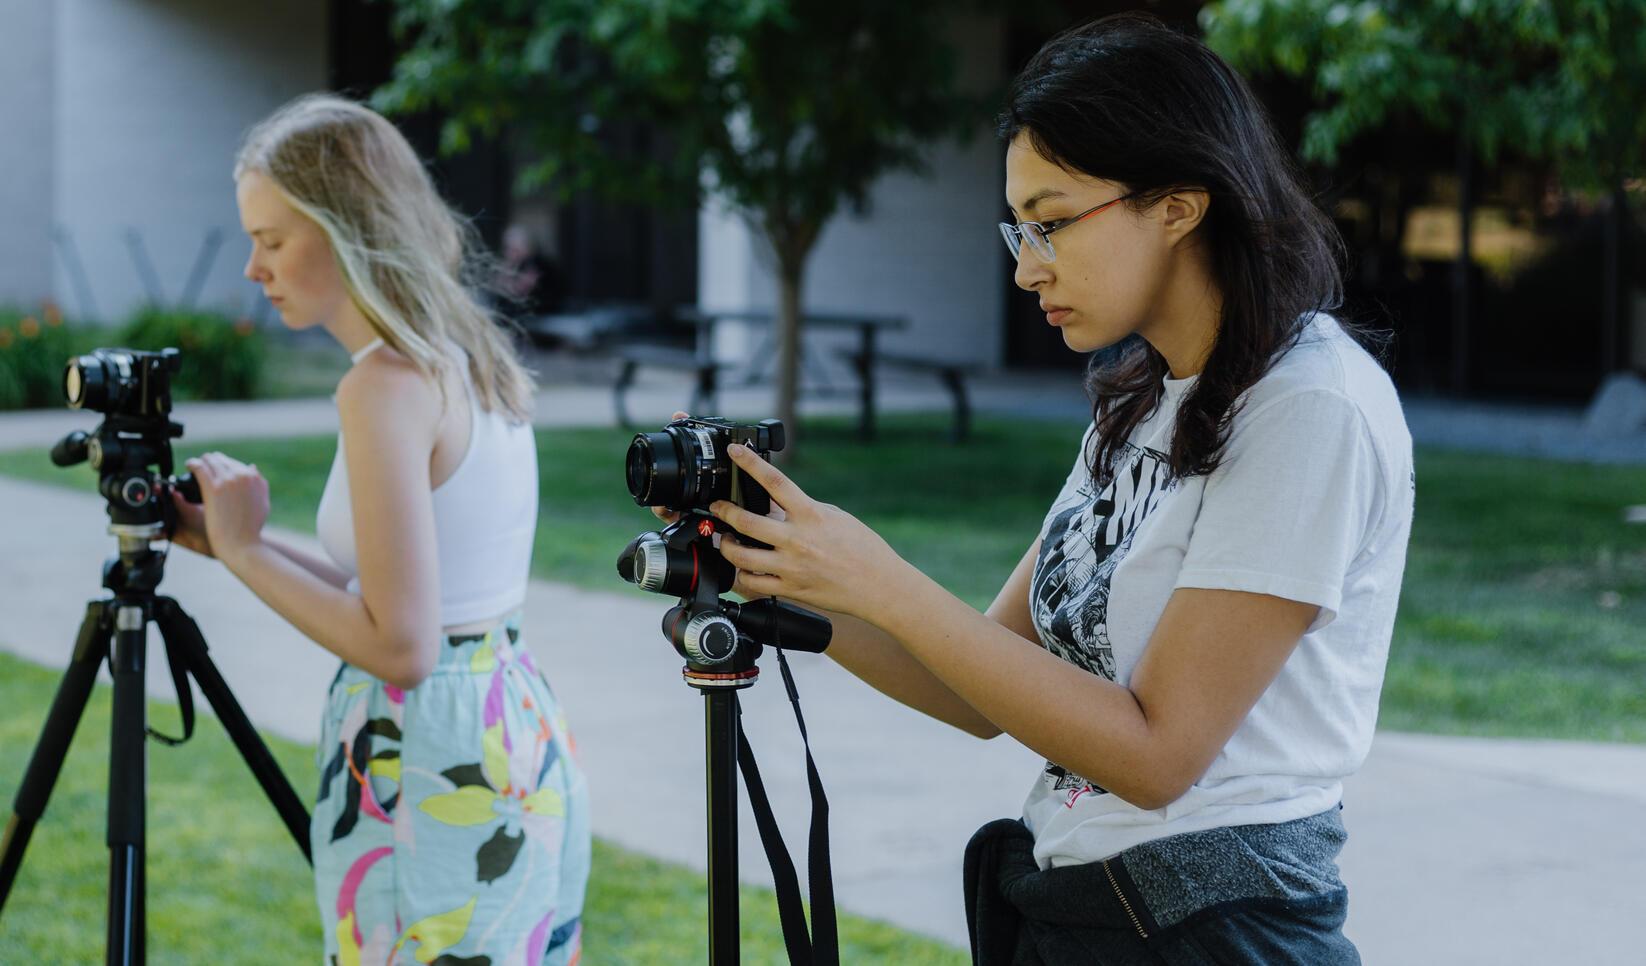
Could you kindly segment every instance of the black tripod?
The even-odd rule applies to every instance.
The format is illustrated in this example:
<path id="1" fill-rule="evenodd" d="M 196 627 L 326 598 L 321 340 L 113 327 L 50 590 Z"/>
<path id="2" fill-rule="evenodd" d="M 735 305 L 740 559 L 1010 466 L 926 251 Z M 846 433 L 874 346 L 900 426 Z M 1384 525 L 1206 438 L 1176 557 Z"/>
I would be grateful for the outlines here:
<path id="1" fill-rule="evenodd" d="M 89 602 L 73 653 L 16 796 L 13 814 L 0 841 L 0 911 L 9 895 L 34 828 L 44 811 L 104 659 L 108 659 L 113 679 L 113 705 L 109 771 L 107 843 L 111 851 L 106 959 L 109 964 L 143 963 L 145 953 L 145 849 L 146 737 L 151 734 L 167 744 L 179 744 L 192 734 L 194 714 L 189 680 L 192 676 L 304 854 L 311 862 L 307 812 L 208 656 L 200 629 L 173 599 L 153 593 L 163 576 L 164 555 L 149 545 L 163 535 L 162 524 L 115 525 L 110 528 L 119 541 L 119 553 L 104 564 L 103 584 L 114 596 Z M 171 739 L 147 728 L 144 681 L 148 622 L 160 626 L 185 723 L 183 738 Z"/>
<path id="2" fill-rule="evenodd" d="M 784 649 L 823 653 L 833 632 L 829 621 L 820 615 L 770 599 L 741 604 L 718 597 L 731 586 L 734 570 L 713 546 L 714 533 L 727 531 L 723 523 L 699 511 L 690 511 L 659 533 L 642 534 L 626 548 L 619 560 L 620 575 L 645 589 L 680 596 L 680 603 L 664 614 L 662 631 L 686 661 L 683 680 L 704 695 L 707 772 L 709 962 L 712 966 L 735 966 L 739 961 L 738 850 L 738 770 L 742 772 L 774 878 L 785 944 L 792 964 L 838 963 L 837 938 L 827 839 L 827 801 L 808 747 L 807 760 L 814 809 L 808 866 L 813 925 L 809 936 L 799 894 L 797 875 L 780 834 L 742 725 L 737 691 L 753 686 L 760 675 L 756 661 L 768 643 L 778 651 L 780 667 L 805 740 L 794 681 L 782 653 Z"/>
<path id="3" fill-rule="evenodd" d="M 682 677 L 704 695 L 707 785 L 709 963 L 713 966 L 734 966 L 739 962 L 738 779 L 734 767 L 741 769 L 776 884 L 781 925 L 791 964 L 838 963 L 836 926 L 828 854 L 826 823 L 827 804 L 808 749 L 807 758 L 813 793 L 813 828 L 808 868 L 812 906 L 812 926 L 809 937 L 800 901 L 797 874 L 782 841 L 742 725 L 737 691 L 754 685 L 759 669 L 752 666 L 762 646 L 751 640 L 744 643 L 750 666 L 745 674 L 721 677 L 701 674 L 688 663 Z M 781 667 L 792 699 L 797 699 L 786 662 Z"/>

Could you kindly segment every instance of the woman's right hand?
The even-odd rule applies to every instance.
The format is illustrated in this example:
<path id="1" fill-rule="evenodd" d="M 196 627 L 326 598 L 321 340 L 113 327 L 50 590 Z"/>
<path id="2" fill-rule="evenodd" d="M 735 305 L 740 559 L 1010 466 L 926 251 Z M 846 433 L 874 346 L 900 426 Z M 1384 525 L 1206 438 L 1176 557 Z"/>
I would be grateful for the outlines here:
<path id="1" fill-rule="evenodd" d="M 207 557 L 214 557 L 205 522 L 205 511 L 203 505 L 188 502 L 174 487 L 169 493 L 175 510 L 177 523 L 170 539 L 172 543 Z"/>

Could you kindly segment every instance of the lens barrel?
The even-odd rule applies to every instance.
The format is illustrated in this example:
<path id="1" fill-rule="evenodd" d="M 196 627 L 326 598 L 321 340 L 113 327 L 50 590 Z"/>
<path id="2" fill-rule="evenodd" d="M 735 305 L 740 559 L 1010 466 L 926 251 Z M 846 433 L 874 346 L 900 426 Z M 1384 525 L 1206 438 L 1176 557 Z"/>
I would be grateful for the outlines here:
<path id="1" fill-rule="evenodd" d="M 635 434 L 626 456 L 625 467 L 627 486 L 637 505 L 679 507 L 685 506 L 686 487 L 685 483 L 684 462 L 675 432 L 667 429 L 663 432 Z"/>
<path id="2" fill-rule="evenodd" d="M 86 355 L 71 359 L 66 366 L 64 377 L 64 395 L 69 408 L 106 411 L 108 379 L 103 360 L 94 355 Z"/>

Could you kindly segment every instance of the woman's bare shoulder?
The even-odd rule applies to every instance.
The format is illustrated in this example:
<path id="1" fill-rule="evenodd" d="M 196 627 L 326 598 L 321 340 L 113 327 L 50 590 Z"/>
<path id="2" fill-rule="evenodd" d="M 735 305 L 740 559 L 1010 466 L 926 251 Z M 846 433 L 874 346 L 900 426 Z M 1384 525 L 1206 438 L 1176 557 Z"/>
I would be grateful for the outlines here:
<path id="1" fill-rule="evenodd" d="M 346 423 L 360 418 L 372 422 L 383 420 L 402 425 L 409 421 L 425 422 L 438 417 L 440 410 L 439 392 L 435 382 L 404 355 L 386 346 L 367 356 L 345 373 L 338 385 L 337 401 L 340 414 Z"/>

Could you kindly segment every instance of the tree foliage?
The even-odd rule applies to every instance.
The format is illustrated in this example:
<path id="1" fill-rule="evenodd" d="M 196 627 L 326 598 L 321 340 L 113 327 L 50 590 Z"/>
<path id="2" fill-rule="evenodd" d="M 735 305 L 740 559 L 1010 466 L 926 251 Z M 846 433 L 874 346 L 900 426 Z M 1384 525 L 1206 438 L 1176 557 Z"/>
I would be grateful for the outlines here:
<path id="1" fill-rule="evenodd" d="M 1276 72 L 1307 84 L 1319 105 L 1306 120 L 1302 149 L 1305 158 L 1331 166 L 1345 145 L 1394 119 L 1414 117 L 1441 131 L 1456 131 L 1488 163 L 1506 155 L 1556 163 L 1569 182 L 1607 189 L 1646 172 L 1646 115 L 1638 104 L 1646 92 L 1646 0 L 1219 0 L 1204 8 L 1201 18 L 1208 42 L 1231 62 L 1250 72 Z"/>
<path id="2" fill-rule="evenodd" d="M 985 116 L 978 101 L 960 92 L 949 27 L 962 3 L 916 0 L 394 0 L 397 26 L 410 45 L 374 102 L 388 112 L 439 109 L 446 117 L 442 146 L 461 150 L 475 134 L 507 131 L 533 148 L 538 160 L 521 173 L 524 187 L 547 186 L 566 196 L 590 190 L 612 199 L 694 206 L 707 192 L 744 216 L 770 244 L 777 265 L 779 286 L 778 416 L 794 427 L 801 288 L 805 262 L 823 227 L 842 204 L 862 206 L 875 179 L 891 171 L 921 168 L 924 146 L 937 139 L 966 132 Z M 634 148 L 649 137 L 669 150 Z"/>
<path id="3" fill-rule="evenodd" d="M 413 42 L 374 101 L 389 111 L 438 109 L 446 114 L 443 146 L 460 150 L 476 132 L 493 134 L 506 128 L 538 150 L 539 160 L 521 174 L 527 186 L 550 186 L 567 195 L 592 189 L 609 198 L 694 205 L 705 187 L 756 221 L 775 241 L 796 244 L 814 235 L 842 203 L 862 203 L 873 180 L 890 170 L 919 167 L 925 143 L 960 130 L 979 115 L 955 87 L 955 53 L 943 39 L 948 5 L 930 2 L 879 3 L 872 0 L 395 0 L 397 25 Z M 672 148 L 667 157 L 622 151 L 624 131 L 656 131 Z"/>

